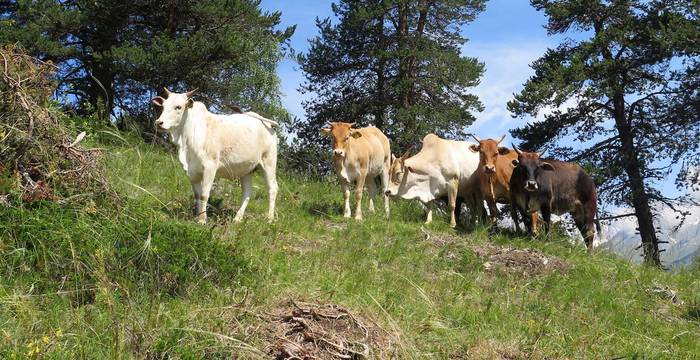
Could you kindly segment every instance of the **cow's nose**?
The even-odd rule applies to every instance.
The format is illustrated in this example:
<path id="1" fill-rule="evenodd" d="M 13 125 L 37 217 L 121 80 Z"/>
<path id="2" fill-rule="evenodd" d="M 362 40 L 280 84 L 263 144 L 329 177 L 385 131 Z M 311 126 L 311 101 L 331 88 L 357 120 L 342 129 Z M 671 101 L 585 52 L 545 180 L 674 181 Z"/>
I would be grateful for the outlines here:
<path id="1" fill-rule="evenodd" d="M 390 190 L 386 190 L 385 193 L 386 196 L 390 196 L 391 195 L 391 191 Z"/>
<path id="2" fill-rule="evenodd" d="M 485 171 L 490 174 L 494 173 L 495 171 L 495 166 L 493 165 L 486 165 L 485 167 Z"/>
<path id="3" fill-rule="evenodd" d="M 164 122 L 160 120 L 158 121 L 156 121 L 156 125 L 160 127 L 162 127 L 162 126 Z"/>
<path id="4" fill-rule="evenodd" d="M 526 186 L 527 189 L 537 189 L 538 187 L 536 181 L 527 181 Z"/>
<path id="5" fill-rule="evenodd" d="M 340 156 L 344 156 L 344 151 L 339 149 L 334 149 L 334 155 Z"/>

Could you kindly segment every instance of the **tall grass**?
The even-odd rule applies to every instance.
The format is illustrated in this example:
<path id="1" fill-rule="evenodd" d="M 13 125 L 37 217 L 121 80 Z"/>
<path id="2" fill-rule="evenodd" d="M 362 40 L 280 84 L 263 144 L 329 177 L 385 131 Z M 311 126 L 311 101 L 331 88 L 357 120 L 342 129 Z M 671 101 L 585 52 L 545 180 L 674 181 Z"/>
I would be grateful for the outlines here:
<path id="1" fill-rule="evenodd" d="M 311 182 L 281 174 L 277 221 L 269 225 L 266 220 L 267 194 L 259 176 L 244 222 L 231 223 L 241 193 L 236 182 L 218 181 L 214 192 L 209 226 L 196 225 L 192 220 L 190 185 L 174 155 L 122 134 L 102 133 L 98 144 L 106 148 L 108 176 L 121 201 L 101 200 L 70 206 L 43 203 L 32 207 L 20 206 L 0 211 L 0 357 L 105 358 L 200 358 L 264 358 L 268 339 L 262 315 L 288 298 L 339 303 L 375 321 L 394 338 L 395 354 L 401 358 L 495 358 L 499 356 L 542 358 L 695 358 L 700 352 L 700 285 L 697 267 L 669 273 L 634 265 L 599 251 L 588 257 L 583 247 L 559 237 L 533 240 L 504 232 L 491 236 L 483 227 L 470 232 L 449 229 L 446 220 L 437 216 L 433 224 L 424 226 L 421 206 L 410 202 L 393 201 L 390 221 L 378 213 L 361 222 L 342 218 L 340 190 L 334 183 Z M 521 248 L 532 248 L 570 263 L 569 272 L 524 276 L 487 272 L 473 246 L 486 243 Z M 681 305 L 646 289 L 661 285 L 678 291 Z"/>

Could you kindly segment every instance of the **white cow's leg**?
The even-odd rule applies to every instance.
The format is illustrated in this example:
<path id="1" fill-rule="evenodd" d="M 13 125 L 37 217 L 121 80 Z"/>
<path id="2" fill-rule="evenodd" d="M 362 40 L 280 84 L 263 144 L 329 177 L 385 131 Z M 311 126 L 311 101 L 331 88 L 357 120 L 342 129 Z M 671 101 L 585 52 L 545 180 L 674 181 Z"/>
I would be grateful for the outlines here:
<path id="1" fill-rule="evenodd" d="M 433 202 L 431 199 L 426 205 L 426 210 L 427 214 L 426 215 L 426 219 L 425 223 L 429 225 L 432 221 L 433 206 Z"/>
<path id="2" fill-rule="evenodd" d="M 458 179 L 454 179 L 449 182 L 448 188 L 448 208 L 450 215 L 450 226 L 454 228 L 456 225 L 455 211 L 456 205 L 456 200 L 458 188 Z"/>
<path id="3" fill-rule="evenodd" d="M 389 197 L 390 196 L 386 194 L 386 190 L 388 189 L 389 181 L 389 172 L 390 168 L 388 164 L 385 164 L 384 168 L 381 175 L 382 189 L 382 193 L 384 196 L 384 202 L 385 214 L 386 218 L 389 218 L 390 214 Z"/>
<path id="4" fill-rule="evenodd" d="M 355 197 L 356 203 L 355 220 L 362 220 L 363 218 L 361 204 L 364 187 L 367 175 L 365 171 L 364 173 L 360 173 L 356 181 Z"/>
<path id="5" fill-rule="evenodd" d="M 268 217 L 269 221 L 273 221 L 275 217 L 276 198 L 278 190 L 278 184 L 276 178 L 276 157 L 269 156 L 268 158 L 263 160 L 262 169 L 264 173 L 265 180 L 268 188 L 269 205 L 268 210 Z"/>
<path id="6" fill-rule="evenodd" d="M 344 200 L 344 217 L 348 218 L 351 217 L 350 198 L 350 184 L 344 181 L 341 181 L 341 188 L 343 192 Z"/>
<path id="7" fill-rule="evenodd" d="M 377 191 L 377 186 L 374 178 L 369 178 L 367 182 L 368 193 L 369 195 L 368 209 L 370 213 L 375 213 L 374 202 L 373 200 L 376 195 Z"/>
<path id="8" fill-rule="evenodd" d="M 214 180 L 216 172 L 216 168 L 205 168 L 201 176 L 200 187 L 201 191 L 199 207 L 198 212 L 198 222 L 205 225 L 207 218 L 207 206 L 208 200 L 210 193 Z"/>
<path id="9" fill-rule="evenodd" d="M 234 222 L 240 222 L 244 214 L 250 198 L 252 190 L 252 174 L 248 174 L 241 178 L 242 192 L 242 196 L 240 206 L 234 218 Z"/>
<path id="10" fill-rule="evenodd" d="M 195 216 L 199 216 L 201 209 L 200 200 L 201 202 L 201 187 L 200 180 L 201 182 L 201 177 L 194 181 L 191 178 L 191 185 L 194 196 L 194 214 Z"/>

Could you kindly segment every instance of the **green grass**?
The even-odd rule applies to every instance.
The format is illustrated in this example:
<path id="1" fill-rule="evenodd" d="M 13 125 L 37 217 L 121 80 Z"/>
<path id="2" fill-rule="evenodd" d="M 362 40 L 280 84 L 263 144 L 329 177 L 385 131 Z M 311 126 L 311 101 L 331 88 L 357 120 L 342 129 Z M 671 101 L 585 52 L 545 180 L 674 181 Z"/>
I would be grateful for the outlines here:
<path id="1" fill-rule="evenodd" d="M 264 357 L 266 340 L 259 315 L 289 298 L 338 303 L 375 321 L 394 336 L 395 353 L 401 358 L 445 358 L 458 355 L 492 359 L 500 353 L 528 354 L 533 358 L 590 358 L 693 359 L 700 355 L 700 269 L 696 267 L 669 272 L 633 265 L 601 251 L 588 256 L 582 247 L 555 236 L 546 241 L 512 236 L 505 232 L 491 237 L 483 227 L 470 232 L 450 229 L 441 215 L 430 226 L 422 225 L 423 213 L 416 203 L 393 201 L 391 220 L 365 212 L 365 222 L 342 219 L 340 189 L 335 183 L 311 182 L 279 174 L 278 220 L 271 225 L 266 222 L 267 197 L 260 176 L 243 223 L 231 223 L 241 191 L 235 182 L 219 181 L 214 191 L 209 225 L 196 225 L 190 215 L 190 185 L 175 156 L 149 144 L 102 134 L 109 177 L 121 200 L 102 199 L 63 206 L 46 203 L 0 210 L 0 358 L 197 358 Z M 531 277 L 488 273 L 471 246 L 484 243 L 535 249 L 568 262 L 572 267 L 566 274 L 550 273 Z M 678 291 L 682 306 L 644 290 L 659 284 Z"/>

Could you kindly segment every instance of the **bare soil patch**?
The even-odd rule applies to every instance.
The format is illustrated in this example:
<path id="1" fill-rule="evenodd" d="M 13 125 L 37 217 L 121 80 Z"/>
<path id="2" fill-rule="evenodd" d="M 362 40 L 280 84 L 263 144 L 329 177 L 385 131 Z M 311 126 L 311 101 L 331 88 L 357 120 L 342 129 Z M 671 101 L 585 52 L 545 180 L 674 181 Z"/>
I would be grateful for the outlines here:
<path id="1" fill-rule="evenodd" d="M 554 272 L 565 273 L 571 266 L 569 263 L 554 256 L 548 256 L 532 249 L 518 249 L 507 247 L 501 247 L 487 244 L 485 245 L 478 245 L 473 247 L 474 252 L 481 258 L 486 260 L 484 263 L 484 271 L 488 273 L 494 273 L 513 274 L 527 276 L 531 276 Z"/>
<path id="2" fill-rule="evenodd" d="M 389 355 L 392 348 L 392 337 L 372 321 L 347 309 L 335 304 L 328 304 L 310 303 L 288 300 L 277 309 L 266 316 L 269 321 L 269 345 L 266 352 L 276 359 L 351 359 L 384 358 Z"/>

